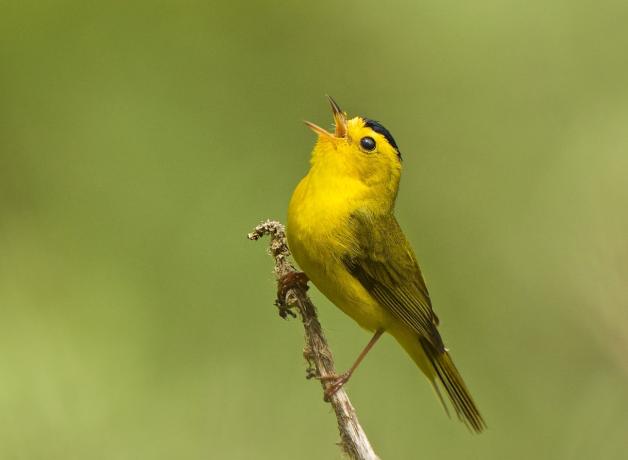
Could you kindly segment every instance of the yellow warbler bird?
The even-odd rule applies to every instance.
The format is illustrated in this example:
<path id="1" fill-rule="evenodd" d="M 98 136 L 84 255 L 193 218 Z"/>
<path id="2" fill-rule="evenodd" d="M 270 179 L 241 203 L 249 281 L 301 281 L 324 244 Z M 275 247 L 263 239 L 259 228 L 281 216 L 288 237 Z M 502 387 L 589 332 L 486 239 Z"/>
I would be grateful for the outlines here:
<path id="1" fill-rule="evenodd" d="M 326 390 L 327 399 L 346 382 L 368 352 L 385 331 L 393 335 L 431 382 L 446 410 L 438 385 L 442 385 L 459 418 L 478 433 L 485 429 L 485 424 L 437 329 L 439 321 L 433 310 L 429 295 L 412 248 L 406 239 L 393 213 L 401 172 L 401 153 L 391 133 L 376 121 L 361 117 L 349 118 L 330 97 L 336 131 L 332 133 L 310 122 L 305 122 L 319 137 L 312 153 L 310 170 L 297 186 L 289 204 L 287 233 L 289 246 L 295 259 L 305 274 L 324 295 L 362 327 L 374 332 L 374 336 L 347 372 L 332 379 Z"/>

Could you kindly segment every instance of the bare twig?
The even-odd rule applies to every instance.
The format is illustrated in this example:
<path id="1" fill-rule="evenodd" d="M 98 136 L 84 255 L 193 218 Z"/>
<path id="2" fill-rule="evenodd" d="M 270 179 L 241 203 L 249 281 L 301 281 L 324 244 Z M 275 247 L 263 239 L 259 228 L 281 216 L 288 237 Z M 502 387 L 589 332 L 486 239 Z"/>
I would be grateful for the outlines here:
<path id="1" fill-rule="evenodd" d="M 305 332 L 305 341 L 304 356 L 311 366 L 307 374 L 308 378 L 319 377 L 324 390 L 329 378 L 337 375 L 334 367 L 332 355 L 317 317 L 316 309 L 306 292 L 307 286 L 303 283 L 296 283 L 285 292 L 285 299 L 278 298 L 276 302 L 282 317 L 292 313 L 289 309 L 295 305 L 301 316 Z M 344 389 L 342 387 L 329 399 L 336 415 L 338 427 L 341 439 L 340 445 L 349 458 L 359 460 L 377 460 L 378 458 L 360 424 L 355 411 Z M 270 252 L 275 262 L 275 275 L 278 281 L 282 280 L 286 275 L 297 273 L 294 267 L 288 260 L 290 253 L 287 245 L 284 225 L 278 222 L 268 220 L 259 225 L 247 237 L 252 240 L 257 240 L 266 235 L 271 235 Z"/>

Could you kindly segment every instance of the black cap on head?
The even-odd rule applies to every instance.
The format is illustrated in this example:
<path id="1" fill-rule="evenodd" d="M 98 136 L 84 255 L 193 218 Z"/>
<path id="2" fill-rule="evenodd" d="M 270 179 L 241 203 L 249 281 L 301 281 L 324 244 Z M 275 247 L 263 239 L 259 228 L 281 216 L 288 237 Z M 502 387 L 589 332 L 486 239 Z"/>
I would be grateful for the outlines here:
<path id="1" fill-rule="evenodd" d="M 377 121 L 368 118 L 364 118 L 365 122 L 365 127 L 369 127 L 374 131 L 384 136 L 389 143 L 396 151 L 399 158 L 401 159 L 401 153 L 393 137 L 389 131 L 382 125 Z"/>

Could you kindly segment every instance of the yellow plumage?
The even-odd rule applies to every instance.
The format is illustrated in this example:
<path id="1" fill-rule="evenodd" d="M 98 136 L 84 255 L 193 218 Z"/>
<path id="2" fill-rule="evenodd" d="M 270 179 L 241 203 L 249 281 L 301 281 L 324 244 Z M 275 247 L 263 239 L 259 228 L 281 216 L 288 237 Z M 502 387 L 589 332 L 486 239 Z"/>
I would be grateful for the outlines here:
<path id="1" fill-rule="evenodd" d="M 459 417 L 478 433 L 484 428 L 484 422 L 445 347 L 437 329 L 438 319 L 433 312 L 430 299 L 413 251 L 402 232 L 393 214 L 401 170 L 401 155 L 391 134 L 377 122 L 359 117 L 348 120 L 332 99 L 336 127 L 334 135 L 308 122 L 308 126 L 320 135 L 312 154 L 310 170 L 295 189 L 289 206 L 287 233 L 290 248 L 299 266 L 321 292 L 362 327 L 371 331 L 386 331 L 394 336 L 430 380 L 440 396 L 436 382 L 441 383 Z"/>

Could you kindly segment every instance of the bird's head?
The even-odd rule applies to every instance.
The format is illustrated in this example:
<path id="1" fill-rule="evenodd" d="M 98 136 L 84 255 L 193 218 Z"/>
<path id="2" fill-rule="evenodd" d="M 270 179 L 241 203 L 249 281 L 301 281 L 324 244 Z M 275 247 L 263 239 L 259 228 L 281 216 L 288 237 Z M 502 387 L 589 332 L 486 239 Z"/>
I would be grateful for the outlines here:
<path id="1" fill-rule="evenodd" d="M 312 168 L 318 170 L 325 175 L 335 175 L 341 179 L 357 179 L 369 187 L 383 187 L 393 195 L 393 201 L 398 187 L 401 167 L 401 153 L 391 133 L 378 122 L 369 118 L 357 116 L 349 119 L 346 113 L 342 111 L 336 102 L 328 96 L 331 105 L 334 122 L 334 132 L 330 132 L 311 122 L 305 122 L 318 136 L 318 140 L 312 154 Z"/>

